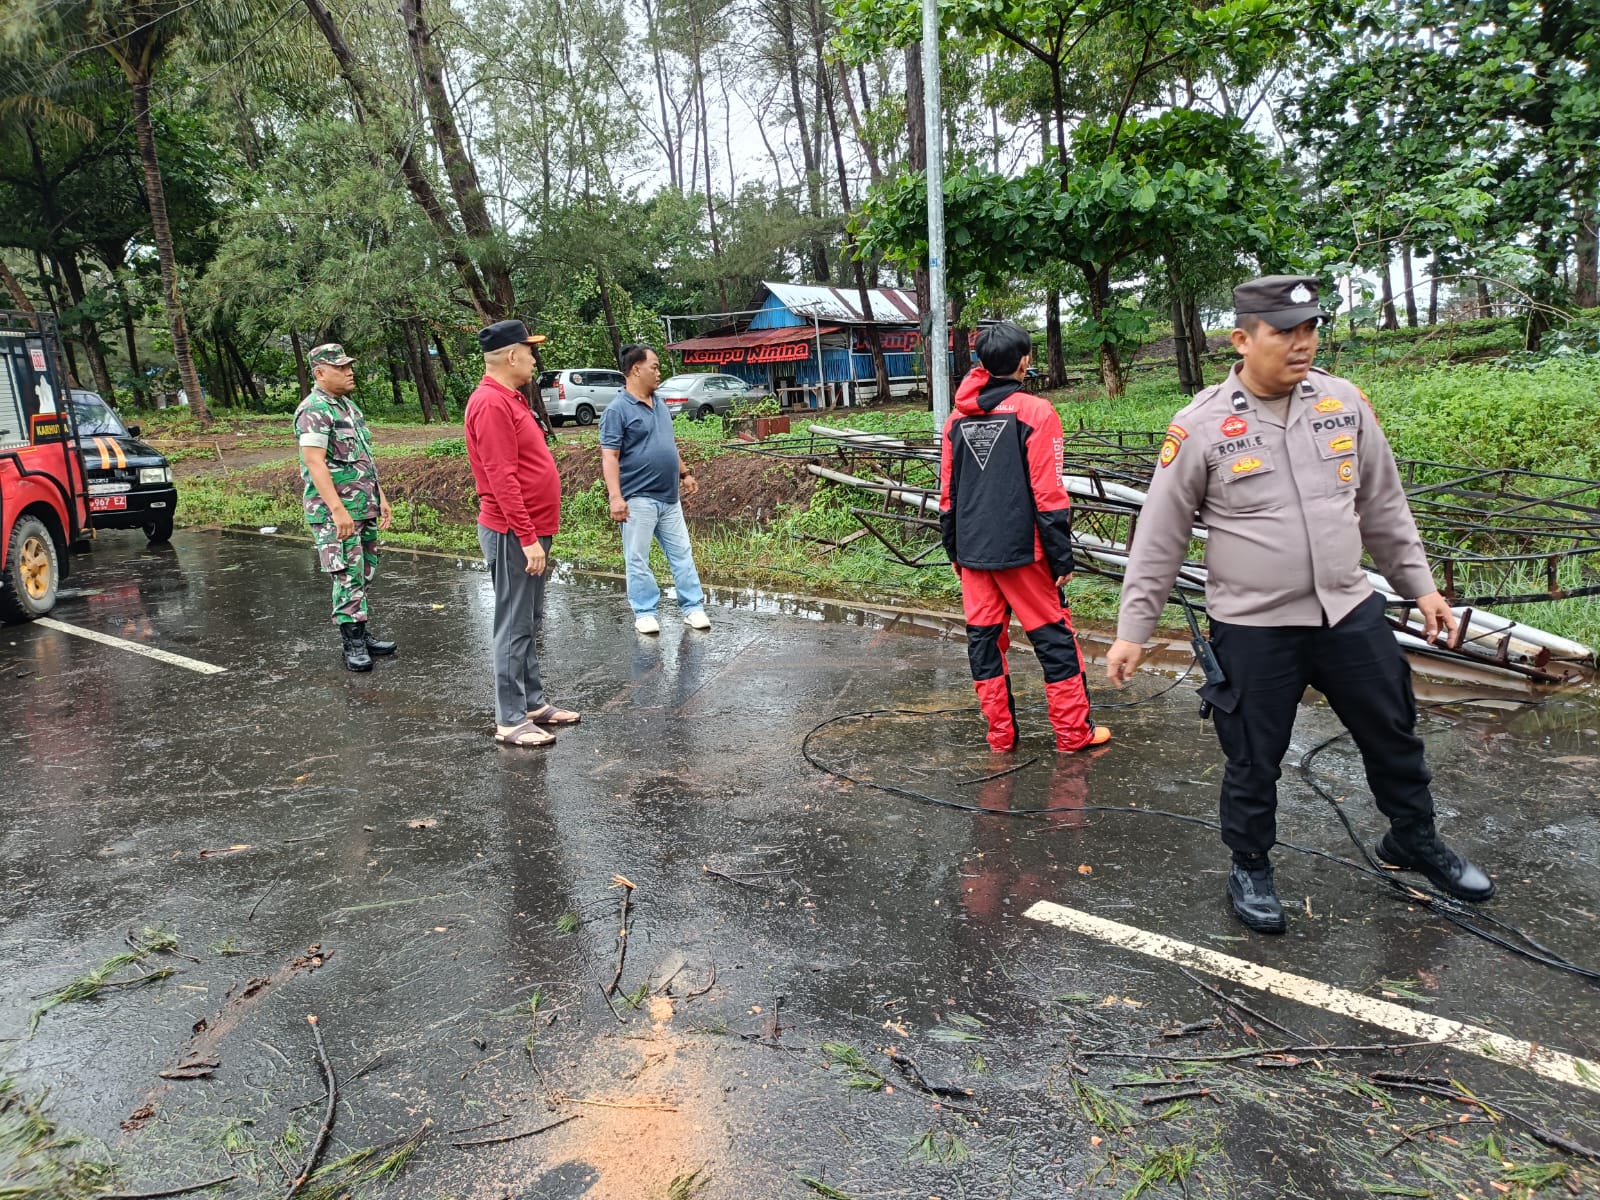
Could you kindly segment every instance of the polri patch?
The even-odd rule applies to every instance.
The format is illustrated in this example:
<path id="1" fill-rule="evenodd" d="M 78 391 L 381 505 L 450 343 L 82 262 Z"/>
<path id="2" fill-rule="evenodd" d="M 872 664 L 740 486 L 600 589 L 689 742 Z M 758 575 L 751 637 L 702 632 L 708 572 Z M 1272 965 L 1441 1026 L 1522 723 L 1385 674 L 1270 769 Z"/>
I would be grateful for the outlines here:
<path id="1" fill-rule="evenodd" d="M 1221 425 L 1221 433 L 1227 437 L 1236 437 L 1245 433 L 1248 429 L 1248 424 L 1241 416 L 1233 415 L 1225 419 Z"/>
<path id="2" fill-rule="evenodd" d="M 1328 396 L 1323 398 L 1312 406 L 1316 412 L 1327 413 L 1344 411 L 1345 407 L 1344 403 L 1336 397 Z"/>
<path id="3" fill-rule="evenodd" d="M 1161 467 L 1169 466 L 1176 457 L 1181 447 L 1182 442 L 1187 439 L 1188 435 L 1187 431 L 1177 424 L 1169 424 L 1159 452 L 1159 463 Z"/>

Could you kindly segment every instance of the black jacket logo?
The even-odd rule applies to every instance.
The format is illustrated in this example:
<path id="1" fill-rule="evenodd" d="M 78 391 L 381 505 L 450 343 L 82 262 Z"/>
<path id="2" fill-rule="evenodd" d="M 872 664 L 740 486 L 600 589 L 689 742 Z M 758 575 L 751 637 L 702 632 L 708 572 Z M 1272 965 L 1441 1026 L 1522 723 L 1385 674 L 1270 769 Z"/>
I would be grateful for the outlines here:
<path id="1" fill-rule="evenodd" d="M 977 421 L 967 420 L 962 422 L 961 429 L 968 448 L 972 453 L 981 470 L 985 470 L 994 448 L 1007 424 L 1006 420 Z"/>

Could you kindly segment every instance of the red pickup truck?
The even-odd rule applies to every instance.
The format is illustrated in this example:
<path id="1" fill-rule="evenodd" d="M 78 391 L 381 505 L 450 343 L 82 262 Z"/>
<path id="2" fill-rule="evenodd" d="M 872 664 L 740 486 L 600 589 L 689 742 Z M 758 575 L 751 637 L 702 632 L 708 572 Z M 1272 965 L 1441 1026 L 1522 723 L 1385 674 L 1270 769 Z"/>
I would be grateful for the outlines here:
<path id="1" fill-rule="evenodd" d="M 87 482 L 76 446 L 56 324 L 51 314 L 0 312 L 0 621 L 22 621 L 48 614 L 70 569 L 69 550 L 88 534 Z"/>

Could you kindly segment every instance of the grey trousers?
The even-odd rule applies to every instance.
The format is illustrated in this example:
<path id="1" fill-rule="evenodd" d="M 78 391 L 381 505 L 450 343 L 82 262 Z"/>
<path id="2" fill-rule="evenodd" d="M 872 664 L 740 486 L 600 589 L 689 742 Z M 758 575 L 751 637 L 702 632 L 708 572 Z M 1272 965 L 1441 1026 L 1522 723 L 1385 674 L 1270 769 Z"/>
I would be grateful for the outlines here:
<path id="1" fill-rule="evenodd" d="M 539 669 L 537 642 L 544 613 L 545 583 L 548 573 L 535 576 L 526 572 L 527 559 L 515 535 L 493 531 L 479 524 L 479 541 L 494 588 L 493 652 L 497 725 L 518 726 L 526 720 L 526 714 L 547 704 Z M 552 539 L 543 536 L 539 540 L 548 555 Z"/>

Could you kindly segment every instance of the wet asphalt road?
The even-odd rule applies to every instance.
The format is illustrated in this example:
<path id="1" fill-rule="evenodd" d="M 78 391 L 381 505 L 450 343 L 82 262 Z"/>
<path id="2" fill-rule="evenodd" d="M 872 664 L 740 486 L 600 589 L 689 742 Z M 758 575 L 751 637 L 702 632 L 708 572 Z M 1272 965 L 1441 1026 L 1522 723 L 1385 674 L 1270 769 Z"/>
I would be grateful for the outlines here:
<path id="1" fill-rule="evenodd" d="M 306 1016 L 316 1014 L 341 1086 L 327 1162 L 424 1127 L 420 1150 L 380 1193 L 397 1197 L 797 1197 L 1130 1195 L 1349 1196 L 1390 1185 L 1483 1195 L 1507 1169 L 1475 1148 L 1486 1129 L 1403 1134 L 1480 1111 L 1372 1089 L 1374 1069 L 1453 1078 L 1587 1145 L 1600 1144 L 1600 1095 L 1454 1051 L 1206 1067 L 1184 1100 L 1142 1106 L 1151 1087 L 1116 1088 L 1166 1064 L 1098 1056 L 1106 1050 L 1202 1054 L 1297 1041 L 1374 1044 L 1408 1039 L 1309 1007 L 1224 984 L 1255 1012 L 1171 1040 L 1161 1031 L 1218 1017 L 1216 1001 L 1168 964 L 1024 918 L 1043 899 L 1591 1059 L 1600 1058 L 1597 985 L 1508 955 L 1332 860 L 1280 850 L 1275 857 L 1292 924 L 1285 939 L 1245 938 L 1222 900 L 1226 858 L 1212 830 L 1144 813 L 1073 813 L 1081 805 L 1139 806 L 1212 819 L 1219 761 L 1188 683 L 1141 706 L 1102 713 L 1116 740 L 1093 758 L 1056 758 L 1039 711 L 1025 711 L 1021 758 L 994 760 L 983 749 L 960 640 L 938 623 L 716 593 L 705 635 L 666 619 L 660 639 L 637 637 L 618 581 L 563 575 L 552 583 L 543 659 L 552 696 L 585 717 L 546 751 L 497 749 L 491 741 L 488 578 L 445 558 L 388 553 L 374 589 L 374 628 L 402 646 L 368 676 L 343 672 L 309 548 L 291 540 L 194 532 L 155 552 L 134 536 L 109 535 L 79 566 L 55 618 L 227 668 L 208 677 L 39 626 L 0 629 L 0 758 L 7 818 L 0 830 L 0 1062 L 138 1190 L 238 1176 L 206 1195 L 281 1195 L 317 1133 L 323 1088 Z M 1561 694 L 1539 707 L 1452 707 L 1425 722 L 1445 832 L 1499 878 L 1491 913 L 1577 961 L 1600 965 L 1600 707 L 1591 695 Z M 101 963 L 144 927 L 165 927 L 198 962 L 159 953 L 145 962 L 177 974 L 53 1008 L 27 1036 L 35 999 Z M 801 738 L 825 717 L 898 707 L 961 713 L 838 722 L 811 739 L 813 754 L 849 773 L 984 808 L 1056 808 L 1033 820 L 954 812 L 830 779 L 801 758 Z M 1287 766 L 1279 828 L 1282 840 L 1348 857 L 1354 850 L 1330 806 Z M 1336 742 L 1313 767 L 1369 841 L 1382 831 L 1352 747 Z M 889 1046 L 971 1096 L 928 1096 L 881 1052 Z M 1288 764 L 1339 728 L 1323 705 L 1305 706 Z M 1578 1162 L 1502 1129 L 1515 1161 Z M 627 949 L 614 999 L 621 894 L 614 875 L 631 881 Z M 1020 705 L 1043 698 L 1033 661 L 1013 653 Z M 577 1118 L 521 1140 L 457 1149 L 449 1144 L 532 1129 Z M 1152 696 L 1169 681 L 1149 674 L 1107 701 Z M 216 1062 L 204 1078 L 162 1079 L 163 1069 Z M 1038 761 L 998 780 L 969 782 L 1034 755 Z"/>

